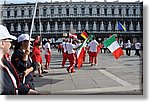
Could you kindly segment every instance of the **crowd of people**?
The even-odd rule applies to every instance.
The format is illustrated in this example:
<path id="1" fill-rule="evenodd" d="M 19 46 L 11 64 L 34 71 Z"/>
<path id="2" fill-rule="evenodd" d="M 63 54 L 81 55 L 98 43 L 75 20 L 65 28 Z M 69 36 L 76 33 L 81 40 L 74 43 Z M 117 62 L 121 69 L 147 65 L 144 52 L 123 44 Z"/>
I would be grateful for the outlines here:
<path id="1" fill-rule="evenodd" d="M 32 38 L 27 34 L 22 34 L 17 38 L 14 36 L 10 35 L 10 34 L 5 26 L 1 25 L 0 26 L 0 59 L 1 57 L 0 64 L 1 78 L 0 83 L 1 87 L 0 90 L 0 94 L 9 95 L 13 95 L 18 94 L 22 95 L 31 94 L 40 94 L 36 91 L 35 86 L 33 80 L 34 82 L 34 77 L 36 76 L 35 72 L 37 69 L 38 73 L 38 77 L 43 77 L 43 73 L 47 73 L 48 72 L 43 70 L 49 70 L 50 66 L 51 59 L 51 55 L 52 51 L 50 45 L 50 39 L 47 39 L 47 41 L 44 45 L 44 47 L 42 46 L 42 40 L 40 36 L 37 36 L 33 43 L 32 51 L 30 47 Z M 58 50 L 61 54 L 62 51 L 62 67 L 66 67 L 65 66 L 67 59 L 69 62 L 69 66 L 65 70 L 69 73 L 75 73 L 75 67 L 79 67 L 78 62 L 79 64 L 78 58 L 79 50 L 83 44 L 84 40 L 80 40 L 68 38 L 64 38 L 62 43 L 58 46 Z M 88 53 L 89 57 L 89 63 L 92 67 L 97 65 L 97 57 L 103 47 L 102 43 L 99 40 L 98 42 L 94 36 L 93 38 L 89 40 L 83 48 L 82 58 L 79 60 L 83 63 L 87 54 L 85 53 Z M 16 42 L 14 50 L 11 57 L 10 55 L 9 57 L 9 50 L 11 46 L 11 42 L 16 39 Z M 126 49 L 126 53 L 130 56 L 131 44 L 129 40 L 125 45 Z M 138 41 L 135 45 L 136 53 L 139 57 L 141 56 L 139 52 L 141 45 Z M 42 57 L 41 53 L 44 53 L 45 61 L 46 59 L 45 65 L 43 65 Z M 44 52 L 41 52 L 42 47 L 44 50 Z M 84 66 L 82 65 L 82 63 L 80 67 Z"/>

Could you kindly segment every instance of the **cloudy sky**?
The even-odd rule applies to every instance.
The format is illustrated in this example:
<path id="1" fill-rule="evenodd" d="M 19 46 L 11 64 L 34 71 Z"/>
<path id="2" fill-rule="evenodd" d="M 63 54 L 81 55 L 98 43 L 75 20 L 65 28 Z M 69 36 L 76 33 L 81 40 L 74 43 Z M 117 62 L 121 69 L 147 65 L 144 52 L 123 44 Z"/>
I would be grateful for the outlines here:
<path id="1" fill-rule="evenodd" d="M 21 3 L 32 2 L 30 3 L 36 2 L 36 0 L 0 0 L 0 3 L 3 4 L 4 2 L 5 1 L 7 2 L 5 3 Z M 133 2 L 138 1 L 138 0 L 119 0 L 119 2 Z M 51 2 L 51 0 L 39 0 L 39 2 Z M 69 0 L 52 0 L 53 2 L 56 1 L 62 2 L 63 1 L 71 1 Z M 83 0 L 72 0 L 73 2 L 76 1 L 85 1 Z M 93 0 L 96 1 L 102 2 L 105 0 Z M 109 2 L 114 1 L 118 1 L 116 0 L 106 0 Z M 85 0 L 88 1 L 94 1 L 92 0 Z M 139 0 L 141 1 L 142 1 L 144 0 Z"/>

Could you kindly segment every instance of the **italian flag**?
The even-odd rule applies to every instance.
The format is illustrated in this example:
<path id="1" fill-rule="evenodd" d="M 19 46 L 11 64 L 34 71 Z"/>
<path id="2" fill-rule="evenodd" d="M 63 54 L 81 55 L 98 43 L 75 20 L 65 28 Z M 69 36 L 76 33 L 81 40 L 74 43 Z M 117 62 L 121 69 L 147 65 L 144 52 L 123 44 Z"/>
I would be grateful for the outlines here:
<path id="1" fill-rule="evenodd" d="M 108 48 L 114 56 L 117 60 L 122 54 L 123 56 L 124 52 L 123 51 L 116 40 L 114 35 L 112 35 L 112 36 L 103 42 L 104 46 Z"/>
<path id="2" fill-rule="evenodd" d="M 84 41 L 85 42 L 81 44 L 78 51 L 77 56 L 78 68 L 80 68 L 83 63 L 84 52 L 85 48 L 84 48 L 86 45 L 86 41 L 87 43 L 88 38 Z"/>

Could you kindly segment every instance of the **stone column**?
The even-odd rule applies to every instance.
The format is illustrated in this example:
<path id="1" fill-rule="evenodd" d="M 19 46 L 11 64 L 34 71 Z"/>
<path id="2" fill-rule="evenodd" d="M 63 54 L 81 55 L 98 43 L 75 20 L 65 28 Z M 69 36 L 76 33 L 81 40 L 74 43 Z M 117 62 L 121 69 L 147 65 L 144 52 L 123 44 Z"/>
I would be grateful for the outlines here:
<path id="1" fill-rule="evenodd" d="M 64 21 L 63 20 L 62 30 L 65 31 L 66 30 L 66 26 Z"/>
<path id="2" fill-rule="evenodd" d="M 25 10 L 25 16 L 29 16 L 29 11 L 27 7 Z"/>
<path id="3" fill-rule="evenodd" d="M 78 25 L 78 30 L 81 31 L 81 24 L 79 20 Z"/>
<path id="4" fill-rule="evenodd" d="M 10 9 L 10 17 L 14 17 L 14 13 L 13 9 Z"/>
<path id="5" fill-rule="evenodd" d="M 97 29 L 95 20 L 93 26 L 93 31 L 96 31 Z"/>
<path id="6" fill-rule="evenodd" d="M 70 27 L 70 31 L 74 29 L 73 26 L 73 24 L 71 20 Z"/>
<path id="7" fill-rule="evenodd" d="M 56 20 L 55 25 L 55 31 L 58 31 L 58 24 Z"/>
<path id="8" fill-rule="evenodd" d="M 47 27 L 47 31 L 50 31 L 50 25 L 48 21 Z"/>
<path id="9" fill-rule="evenodd" d="M 111 31 L 112 29 L 111 22 L 109 20 L 108 29 L 106 30 Z"/>
<path id="10" fill-rule="evenodd" d="M 133 25 L 132 20 L 130 24 L 129 30 L 132 30 L 130 31 L 134 30 L 133 27 Z"/>
<path id="11" fill-rule="evenodd" d="M 85 29 L 88 30 L 89 30 L 88 20 L 87 22 L 86 20 L 86 24 Z"/>
<path id="12" fill-rule="evenodd" d="M 100 29 L 101 31 L 105 30 L 103 20 L 101 23 Z"/>
<path id="13" fill-rule="evenodd" d="M 25 32 L 28 32 L 29 31 L 27 23 L 25 23 Z"/>
<path id="14" fill-rule="evenodd" d="M 140 22 L 138 20 L 138 23 L 136 27 L 136 30 L 139 31 L 141 30 L 140 26 Z"/>
<path id="15" fill-rule="evenodd" d="M 120 30 L 118 28 L 118 21 L 116 21 L 115 28 L 116 31 Z"/>
<path id="16" fill-rule="evenodd" d="M 20 7 L 17 11 L 17 16 L 20 17 L 21 17 L 21 11 Z"/>
<path id="17" fill-rule="evenodd" d="M 14 31 L 14 26 L 12 22 L 11 25 L 11 31 Z"/>
<path id="18" fill-rule="evenodd" d="M 19 22 L 18 24 L 17 31 L 21 31 L 21 26 Z"/>

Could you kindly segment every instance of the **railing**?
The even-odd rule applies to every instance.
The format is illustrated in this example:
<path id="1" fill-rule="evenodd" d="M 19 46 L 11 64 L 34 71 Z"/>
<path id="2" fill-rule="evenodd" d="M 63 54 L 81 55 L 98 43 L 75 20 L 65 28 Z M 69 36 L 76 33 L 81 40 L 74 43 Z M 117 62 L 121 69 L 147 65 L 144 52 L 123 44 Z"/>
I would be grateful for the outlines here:
<path id="1" fill-rule="evenodd" d="M 100 31 L 96 30 L 98 31 L 86 31 L 90 34 L 140 34 L 144 32 L 140 31 Z M 62 31 L 64 30 L 60 31 L 41 31 L 41 35 L 42 34 L 50 35 L 57 34 L 59 35 L 60 33 L 60 35 L 66 33 L 70 32 L 68 30 Z M 27 32 L 22 32 L 14 31 L 10 33 L 14 34 L 27 33 L 29 33 L 29 31 Z M 33 31 L 33 35 L 36 34 L 40 34 L 40 32 L 38 31 Z M 83 32 L 78 30 L 77 29 L 76 34 L 80 34 Z"/>
<path id="2" fill-rule="evenodd" d="M 110 14 L 105 15 L 107 14 L 91 14 L 93 15 L 89 14 L 54 14 L 52 15 L 40 15 L 40 18 L 65 18 L 63 17 L 72 18 L 73 17 L 78 18 L 76 17 L 82 18 L 86 18 L 84 17 L 89 18 L 94 18 L 92 17 L 97 18 L 102 18 L 100 17 L 107 18 L 119 18 L 117 17 L 122 18 L 127 18 L 125 17 L 132 18 L 142 18 L 143 16 L 139 14 L 134 15 L 132 14 L 127 14 L 129 15 L 123 14 L 122 15 L 116 14 L 112 14 L 114 15 Z M 29 15 L 26 15 L 22 16 L 12 16 L 6 17 L 8 16 L 2 16 L 2 19 L 7 19 L 5 20 L 9 19 L 7 20 L 12 19 L 31 19 L 32 18 L 31 14 L 29 17 Z M 39 18 L 39 16 L 36 16 L 36 18 Z"/>

